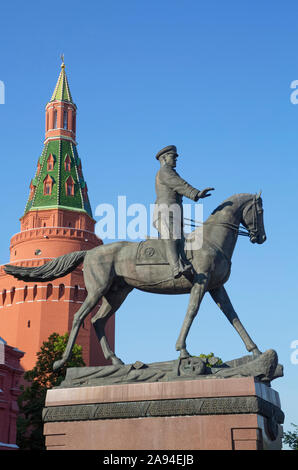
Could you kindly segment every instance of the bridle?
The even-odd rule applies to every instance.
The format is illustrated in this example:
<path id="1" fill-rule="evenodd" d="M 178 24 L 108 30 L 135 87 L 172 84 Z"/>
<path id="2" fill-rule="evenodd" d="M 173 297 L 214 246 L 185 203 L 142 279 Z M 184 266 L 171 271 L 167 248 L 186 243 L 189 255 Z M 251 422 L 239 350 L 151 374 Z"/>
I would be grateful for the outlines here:
<path id="1" fill-rule="evenodd" d="M 247 207 L 246 207 L 244 211 L 245 213 L 248 212 L 253 206 L 253 214 L 252 227 L 248 226 L 247 228 L 248 232 L 248 236 L 250 236 L 251 240 L 257 239 L 257 237 L 259 230 L 258 224 L 259 214 L 263 214 L 263 209 L 259 207 L 258 206 L 258 201 L 260 197 L 260 195 L 256 196 L 257 195 L 254 195 L 252 203 Z M 244 218 L 244 214 L 243 212 L 243 216 Z"/>
<path id="2" fill-rule="evenodd" d="M 256 238 L 259 231 L 258 224 L 258 214 L 263 214 L 263 209 L 258 207 L 258 201 L 260 197 L 260 192 L 258 195 L 254 195 L 252 202 L 245 208 L 244 213 L 248 212 L 253 207 L 253 215 L 252 226 L 243 227 L 239 228 L 239 226 L 235 224 L 227 222 L 218 223 L 214 222 L 202 222 L 192 219 L 184 218 L 191 223 L 187 223 L 183 224 L 196 228 L 197 228 L 203 225 L 211 225 L 224 226 L 230 229 L 235 231 L 239 235 L 249 237 L 252 239 Z M 200 224 L 202 225 L 195 225 Z"/>

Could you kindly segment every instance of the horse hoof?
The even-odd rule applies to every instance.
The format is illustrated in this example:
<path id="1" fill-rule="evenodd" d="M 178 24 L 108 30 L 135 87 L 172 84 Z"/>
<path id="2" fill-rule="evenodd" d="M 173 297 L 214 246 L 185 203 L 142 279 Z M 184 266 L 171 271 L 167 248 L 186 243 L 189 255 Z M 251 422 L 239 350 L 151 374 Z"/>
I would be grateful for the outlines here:
<path id="1" fill-rule="evenodd" d="M 189 352 L 185 349 L 182 349 L 180 352 L 180 359 L 184 359 L 190 357 L 190 356 Z"/>
<path id="2" fill-rule="evenodd" d="M 115 356 L 116 357 L 113 357 L 111 358 L 113 366 L 114 365 L 124 365 L 124 362 L 122 360 Z"/>
<path id="3" fill-rule="evenodd" d="M 257 347 L 252 350 L 253 357 L 257 358 L 259 356 L 263 353 L 261 352 Z"/>

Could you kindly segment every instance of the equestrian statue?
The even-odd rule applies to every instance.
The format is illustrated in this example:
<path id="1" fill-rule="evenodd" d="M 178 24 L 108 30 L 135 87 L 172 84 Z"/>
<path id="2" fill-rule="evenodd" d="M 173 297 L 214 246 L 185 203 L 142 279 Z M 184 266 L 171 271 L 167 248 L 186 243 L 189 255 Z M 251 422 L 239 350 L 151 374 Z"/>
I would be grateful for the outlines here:
<path id="1" fill-rule="evenodd" d="M 99 246 L 90 250 L 73 252 L 56 258 L 41 266 L 29 268 L 20 266 L 6 265 L 5 272 L 25 282 L 48 282 L 68 274 L 83 262 L 84 279 L 87 295 L 83 303 L 74 316 L 72 327 L 67 346 L 61 360 L 54 362 L 54 371 L 63 366 L 70 356 L 80 328 L 84 320 L 101 300 L 100 308 L 91 320 L 93 324 L 105 358 L 115 365 L 124 364 L 111 349 L 105 335 L 105 325 L 108 319 L 115 314 L 130 292 L 134 289 L 159 294 L 190 294 L 187 311 L 176 344 L 181 360 L 190 356 L 186 348 L 186 339 L 193 321 L 198 312 L 204 295 L 208 292 L 240 336 L 247 350 L 255 356 L 261 355 L 260 351 L 242 324 L 232 305 L 224 286 L 230 275 L 231 267 L 231 260 L 238 236 L 244 232 L 240 225 L 246 229 L 246 234 L 252 243 L 263 244 L 266 239 L 263 220 L 262 199 L 260 195 L 243 193 L 230 196 L 214 210 L 207 220 L 186 236 L 176 236 L 176 228 L 183 229 L 183 215 L 171 215 L 166 219 L 164 210 L 155 211 L 154 223 L 161 237 L 157 239 L 149 239 L 139 242 L 122 241 Z M 161 167 L 156 178 L 157 205 L 161 204 L 166 210 L 172 203 L 182 209 L 182 196 L 195 200 L 209 196 L 210 188 L 200 191 L 189 185 L 174 171 L 177 155 L 176 147 L 168 146 L 157 154 Z"/>

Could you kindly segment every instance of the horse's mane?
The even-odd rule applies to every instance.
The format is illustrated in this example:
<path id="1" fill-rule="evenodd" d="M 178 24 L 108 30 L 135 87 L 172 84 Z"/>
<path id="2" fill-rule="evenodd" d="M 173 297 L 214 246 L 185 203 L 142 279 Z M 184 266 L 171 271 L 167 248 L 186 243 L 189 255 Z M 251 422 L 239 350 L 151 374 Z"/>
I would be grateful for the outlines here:
<path id="1" fill-rule="evenodd" d="M 250 200 L 254 197 L 254 194 L 248 193 L 239 193 L 231 196 L 226 199 L 215 208 L 210 215 L 207 220 L 221 211 L 225 208 L 229 206 L 233 206 L 236 204 L 238 209 L 242 204 L 243 204 Z"/>

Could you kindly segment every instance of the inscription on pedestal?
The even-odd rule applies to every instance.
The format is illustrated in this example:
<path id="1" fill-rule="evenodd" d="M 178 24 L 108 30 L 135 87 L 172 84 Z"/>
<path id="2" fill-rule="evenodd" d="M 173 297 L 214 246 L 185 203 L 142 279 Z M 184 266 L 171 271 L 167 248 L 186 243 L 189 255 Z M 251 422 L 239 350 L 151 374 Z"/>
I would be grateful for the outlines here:
<path id="1" fill-rule="evenodd" d="M 268 426 L 268 430 L 270 430 L 270 436 L 273 440 L 278 429 L 278 425 L 284 422 L 284 414 L 278 407 L 257 396 L 245 396 L 243 397 L 226 397 L 161 400 L 126 402 L 108 403 L 81 405 L 69 405 L 48 407 L 44 409 L 43 416 L 44 423 L 55 422 L 114 419 L 124 419 L 154 417 L 179 416 L 210 415 L 245 414 L 258 414 L 267 418 Z"/>

